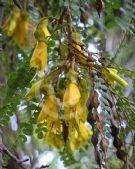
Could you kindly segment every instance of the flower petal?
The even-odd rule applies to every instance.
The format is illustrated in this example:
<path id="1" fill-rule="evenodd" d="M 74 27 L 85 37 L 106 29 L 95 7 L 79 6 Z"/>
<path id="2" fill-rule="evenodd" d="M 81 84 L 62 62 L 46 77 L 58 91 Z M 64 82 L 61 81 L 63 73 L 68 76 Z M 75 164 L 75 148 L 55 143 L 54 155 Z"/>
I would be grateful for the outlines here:
<path id="1" fill-rule="evenodd" d="M 59 119 L 59 109 L 57 99 L 55 95 L 48 95 L 44 103 L 41 111 L 38 118 L 38 122 L 41 122 L 45 120 L 52 121 L 58 121 Z"/>
<path id="2" fill-rule="evenodd" d="M 32 99 L 40 94 L 40 90 L 43 83 L 43 80 L 39 80 L 39 81 L 33 84 L 29 91 L 25 96 L 25 97 L 27 100 L 31 100 Z"/>
<path id="3" fill-rule="evenodd" d="M 127 87 L 128 83 L 120 77 L 117 75 L 117 70 L 113 68 L 104 68 L 102 72 L 104 76 L 105 76 L 108 81 L 108 84 L 109 82 L 112 86 L 114 83 L 114 81 L 118 82 L 120 84 L 125 87 Z"/>
<path id="4" fill-rule="evenodd" d="M 75 106 L 79 101 L 81 97 L 81 95 L 79 89 L 76 84 L 72 83 L 69 83 L 64 94 L 63 100 L 64 106 L 71 107 Z"/>
<path id="5" fill-rule="evenodd" d="M 44 70 L 45 68 L 45 67 L 47 64 L 47 45 L 43 42 L 38 42 L 34 51 L 31 59 L 30 62 L 31 67 L 38 68 L 41 74 Z"/>

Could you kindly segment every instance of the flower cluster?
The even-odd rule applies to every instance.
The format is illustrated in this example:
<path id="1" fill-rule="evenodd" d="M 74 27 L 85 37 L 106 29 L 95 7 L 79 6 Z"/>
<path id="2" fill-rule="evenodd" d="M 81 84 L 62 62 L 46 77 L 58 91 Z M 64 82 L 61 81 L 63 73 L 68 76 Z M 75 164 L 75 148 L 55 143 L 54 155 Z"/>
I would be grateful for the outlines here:
<path id="1" fill-rule="evenodd" d="M 87 122 L 88 111 L 87 106 L 87 102 L 89 97 L 90 89 L 86 79 L 82 78 L 78 70 L 74 68 L 72 60 L 70 66 L 65 66 L 64 72 L 60 71 L 57 78 L 51 74 L 52 72 L 49 74 L 51 78 L 44 78 L 33 84 L 26 96 L 27 99 L 30 100 L 41 94 L 43 95 L 43 99 L 42 108 L 37 119 L 37 123 L 42 125 L 46 129 L 43 132 L 45 143 L 51 147 L 55 147 L 60 149 L 66 146 L 72 151 L 76 150 L 85 145 L 88 141 L 92 137 L 93 133 L 90 126 Z M 50 39 L 51 39 L 51 35 L 48 30 L 47 25 L 48 27 L 48 22 L 47 18 L 42 18 L 39 23 L 34 34 L 37 41 L 37 44 L 33 53 L 30 63 L 31 67 L 38 68 L 40 76 L 46 67 L 48 58 L 47 53 L 47 45 Z M 118 76 L 117 73 L 118 73 L 116 69 L 110 68 L 100 67 L 103 69 L 99 69 L 101 75 L 110 85 L 114 85 L 114 82 L 117 82 L 125 87 L 127 86 L 127 82 Z M 72 56 L 79 57 L 74 61 L 78 60 L 80 64 L 87 66 L 91 66 L 87 62 L 87 56 L 83 51 L 83 50 L 79 45 L 81 41 L 79 36 L 79 38 L 75 36 L 72 40 L 76 42 L 71 47 L 73 53 L 74 50 L 75 55 Z M 63 89 L 57 88 L 59 79 L 60 80 L 60 76 L 63 72 L 65 80 Z M 95 65 L 97 62 L 93 61 L 95 63 L 91 65 Z M 78 34 L 74 33 L 73 32 L 73 36 Z"/>
<path id="2" fill-rule="evenodd" d="M 87 109 L 86 103 L 89 95 L 84 93 L 89 93 L 87 87 L 82 89 L 81 84 L 82 82 L 84 88 L 84 83 L 83 81 L 78 84 L 77 82 L 78 74 L 71 68 L 70 68 L 67 74 L 67 84 L 62 98 L 58 98 L 56 93 L 53 87 L 51 82 L 49 80 L 46 84 L 44 79 L 39 81 L 35 83 L 26 95 L 26 98 L 29 100 L 33 99 L 33 98 L 41 93 L 45 94 L 45 98 L 43 102 L 42 109 L 38 116 L 37 123 L 42 123 L 47 128 L 47 132 L 44 133 L 44 139 L 46 144 L 53 147 L 61 148 L 66 145 L 73 151 L 86 144 L 89 139 L 90 139 L 92 135 L 92 131 L 90 127 L 86 125 L 87 114 L 88 110 Z M 67 137 L 65 140 L 62 136 L 65 129 L 66 126 L 67 132 Z M 61 110 L 61 109 L 63 109 L 63 114 Z"/>

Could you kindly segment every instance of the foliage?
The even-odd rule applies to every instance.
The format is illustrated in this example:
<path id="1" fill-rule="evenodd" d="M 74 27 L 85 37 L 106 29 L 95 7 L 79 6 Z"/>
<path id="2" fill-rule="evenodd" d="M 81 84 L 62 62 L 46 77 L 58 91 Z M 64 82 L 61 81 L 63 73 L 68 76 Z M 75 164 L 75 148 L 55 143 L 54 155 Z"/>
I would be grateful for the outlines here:
<path id="1" fill-rule="evenodd" d="M 0 124 L 2 131 L 6 128 L 11 117 L 15 115 L 18 121 L 17 142 L 20 146 L 27 141 L 27 135 L 38 142 L 38 138 L 44 141 L 48 146 L 59 148 L 61 159 L 66 167 L 75 168 L 83 167 L 75 158 L 76 152 L 81 156 L 86 155 L 89 160 L 90 156 L 92 146 L 95 153 L 95 159 L 99 167 L 107 168 L 108 162 L 111 167 L 119 168 L 119 162 L 115 164 L 108 152 L 110 147 L 116 150 L 115 154 L 111 151 L 112 156 L 116 156 L 123 161 L 122 165 L 128 165 L 130 160 L 128 149 L 134 144 L 135 116 L 135 106 L 131 95 L 130 98 L 125 96 L 125 90 L 121 85 L 126 87 L 127 83 L 118 74 L 122 75 L 126 81 L 131 80 L 132 89 L 135 89 L 135 72 L 121 67 L 122 63 L 121 60 L 127 61 L 130 56 L 133 56 L 134 52 L 132 46 L 134 39 L 134 9 L 135 3 L 131 1 L 107 0 L 104 1 L 100 0 L 79 0 L 70 1 L 64 0 L 56 1 L 52 0 L 48 1 L 37 1 L 25 0 L 24 2 L 18 1 L 7 1 L 3 3 L 4 15 L 2 20 L 4 26 L 4 22 L 7 18 L 7 15 L 15 5 L 19 10 L 20 14 L 24 11 L 28 13 L 29 17 L 29 26 L 27 26 L 29 45 L 21 45 L 19 39 L 13 35 L 19 36 L 19 32 L 16 27 L 11 37 L 7 33 L 7 27 L 1 27 L 2 32 L 0 37 L 2 51 L 0 67 L 2 67 L 2 85 L 0 85 L 1 96 L 0 101 L 1 106 L 0 111 Z M 111 31 L 113 35 L 117 35 L 120 31 L 120 36 L 121 40 L 116 44 L 112 53 L 108 53 L 105 47 Z M 133 134 L 130 143 L 127 147 L 126 140 L 129 133 Z M 89 161 L 91 166 L 84 167 L 98 168 L 92 157 L 93 161 Z M 11 23 L 8 20 L 8 26 L 14 21 L 18 26 L 22 20 L 18 21 L 14 19 Z M 96 52 L 91 51 L 90 45 L 96 46 Z M 78 115 L 74 115 L 73 119 L 68 119 L 73 113 Z M 4 161 L 8 164 L 7 157 Z M 25 25 L 21 27 L 25 30 Z M 15 142 L 11 146 L 15 147 Z M 33 101 L 27 101 L 25 98 Z M 64 117 L 67 113 L 67 119 Z"/>

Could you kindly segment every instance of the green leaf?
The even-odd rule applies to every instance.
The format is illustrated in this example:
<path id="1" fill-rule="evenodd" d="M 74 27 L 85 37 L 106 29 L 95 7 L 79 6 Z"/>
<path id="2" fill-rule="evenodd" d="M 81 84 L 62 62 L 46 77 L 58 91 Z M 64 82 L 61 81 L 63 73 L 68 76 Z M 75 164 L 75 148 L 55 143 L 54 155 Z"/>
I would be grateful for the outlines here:
<path id="1" fill-rule="evenodd" d="M 39 139 L 42 139 L 43 137 L 43 132 L 39 132 L 37 135 Z"/>
<path id="2" fill-rule="evenodd" d="M 49 41 L 48 47 L 51 48 L 49 47 L 54 47 L 55 45 L 55 41 L 51 40 L 52 41 Z"/>
<path id="3" fill-rule="evenodd" d="M 19 138 L 20 138 L 21 142 L 25 143 L 27 141 L 27 137 L 25 135 L 21 134 Z"/>
<path id="4" fill-rule="evenodd" d="M 114 9 L 119 9 L 121 6 L 121 1 L 119 0 L 113 0 L 112 5 Z"/>

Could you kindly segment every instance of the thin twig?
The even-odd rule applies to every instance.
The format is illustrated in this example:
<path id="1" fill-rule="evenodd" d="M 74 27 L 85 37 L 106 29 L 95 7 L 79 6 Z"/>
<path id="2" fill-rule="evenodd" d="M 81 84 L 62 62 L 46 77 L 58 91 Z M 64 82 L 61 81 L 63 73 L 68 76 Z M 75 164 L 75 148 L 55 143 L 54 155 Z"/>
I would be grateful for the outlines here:
<path id="1" fill-rule="evenodd" d="M 38 169 L 41 169 L 49 167 L 49 165 L 43 165 Z"/>
<path id="2" fill-rule="evenodd" d="M 118 54 L 127 36 L 128 32 L 129 31 L 126 31 L 123 36 L 122 40 L 121 40 L 119 45 L 114 56 L 113 55 L 112 61 L 114 61 L 114 60 Z"/>
<path id="3" fill-rule="evenodd" d="M 72 45 L 73 41 L 72 36 L 72 23 L 71 12 L 69 6 L 67 6 L 66 9 L 67 20 L 68 34 L 68 44 L 69 56 L 72 57 L 73 57 Z"/>
<path id="4" fill-rule="evenodd" d="M 135 167 L 131 161 L 128 161 L 128 163 L 131 169 L 135 169 Z"/>
<path id="5" fill-rule="evenodd" d="M 126 38 L 128 34 L 128 30 L 130 29 L 127 29 L 123 36 L 123 37 L 119 45 L 115 54 L 112 59 L 113 62 L 114 60 L 117 56 Z M 129 26 L 132 22 L 133 18 L 131 18 L 130 22 L 129 20 Z"/>
<path id="6" fill-rule="evenodd" d="M 13 0 L 14 4 L 20 9 L 22 9 L 21 5 L 19 4 L 17 0 Z"/>
<path id="7" fill-rule="evenodd" d="M 1 150 L 1 152 L 3 152 L 8 155 L 11 159 L 15 161 L 18 165 L 19 166 L 23 169 L 28 169 L 23 166 L 23 163 L 29 160 L 28 158 L 23 160 L 18 159 L 14 154 L 10 151 L 9 150 L 5 145 L 1 144 L 0 146 Z"/>

